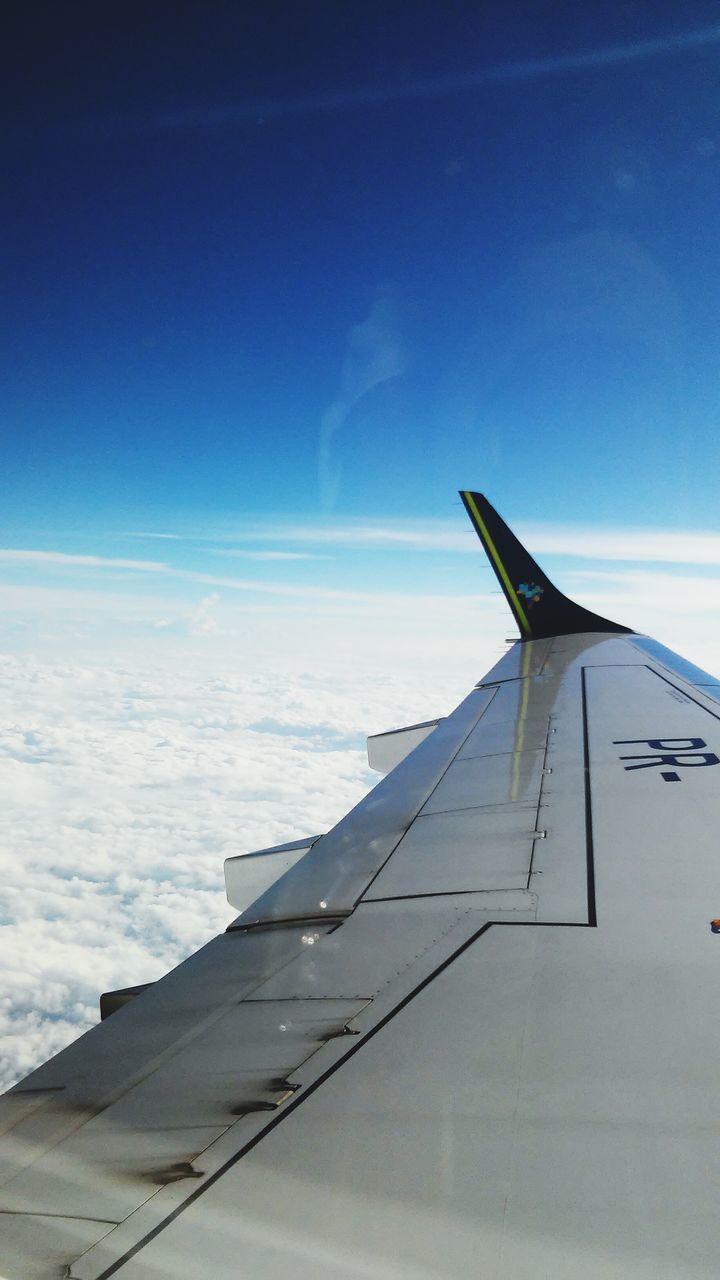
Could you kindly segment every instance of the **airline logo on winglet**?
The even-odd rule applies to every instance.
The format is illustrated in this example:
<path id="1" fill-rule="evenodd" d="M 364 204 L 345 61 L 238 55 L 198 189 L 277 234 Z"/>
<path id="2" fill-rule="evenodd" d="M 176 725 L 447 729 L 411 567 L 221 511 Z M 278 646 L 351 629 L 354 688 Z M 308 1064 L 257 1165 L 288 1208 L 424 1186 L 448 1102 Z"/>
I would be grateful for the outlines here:
<path id="1" fill-rule="evenodd" d="M 520 583 L 517 588 L 518 594 L 523 596 L 528 609 L 532 608 L 533 604 L 538 603 L 544 591 L 544 588 L 534 583 L 529 584 L 525 583 Z"/>

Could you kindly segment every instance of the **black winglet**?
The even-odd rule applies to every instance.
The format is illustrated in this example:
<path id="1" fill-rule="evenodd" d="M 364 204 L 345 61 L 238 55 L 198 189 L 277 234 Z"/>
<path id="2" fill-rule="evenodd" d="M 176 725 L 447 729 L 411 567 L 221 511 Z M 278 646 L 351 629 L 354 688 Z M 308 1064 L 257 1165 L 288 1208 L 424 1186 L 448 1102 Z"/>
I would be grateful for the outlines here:
<path id="1" fill-rule="evenodd" d="M 584 632 L 603 632 L 633 634 L 632 630 L 593 613 L 572 601 L 555 587 L 484 496 L 470 491 L 460 491 L 461 498 L 483 545 L 520 630 L 521 640 L 531 640 Z"/>

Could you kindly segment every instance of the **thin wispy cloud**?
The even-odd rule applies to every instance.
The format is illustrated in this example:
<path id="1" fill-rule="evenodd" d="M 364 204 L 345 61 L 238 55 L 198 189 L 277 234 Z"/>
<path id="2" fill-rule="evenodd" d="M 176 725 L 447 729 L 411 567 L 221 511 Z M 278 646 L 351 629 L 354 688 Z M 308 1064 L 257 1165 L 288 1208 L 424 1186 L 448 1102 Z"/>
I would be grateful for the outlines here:
<path id="1" fill-rule="evenodd" d="M 579 527 L 554 528 L 529 528 L 520 535 L 534 553 L 582 558 L 632 562 L 657 562 L 691 565 L 720 565 L 720 533 L 698 532 L 638 530 L 597 530 Z"/>
<path id="2" fill-rule="evenodd" d="M 440 600 L 451 600 L 451 596 L 415 596 L 390 590 L 374 592 L 296 582 L 267 582 L 262 579 L 240 578 L 171 566 L 162 562 L 136 561 L 70 554 L 48 551 L 0 551 L 0 561 L 16 562 L 40 568 L 49 566 L 84 569 L 110 569 L 124 568 L 156 573 L 164 578 L 228 589 L 233 591 L 304 600 L 368 603 L 386 601 L 401 605 L 412 600 L 424 599 L 429 605 Z"/>
<path id="3" fill-rule="evenodd" d="M 326 509 L 332 508 L 337 500 L 342 476 L 342 438 L 348 430 L 354 410 L 371 391 L 403 374 L 408 360 L 401 335 L 397 308 L 391 297 L 381 297 L 374 302 L 366 319 L 351 328 L 346 339 L 346 346 L 337 393 L 322 415 L 319 429 L 318 450 L 318 478 L 321 505 Z"/>
<path id="4" fill-rule="evenodd" d="M 415 550 L 464 552 L 477 549 L 477 541 L 471 529 L 426 526 L 421 528 L 391 524 L 350 524 L 343 526 L 315 526 L 302 524 L 276 529 L 276 536 L 281 540 L 323 544 L 332 544 L 367 549 L 375 547 Z M 259 538 L 266 536 L 258 532 L 247 536 Z"/>
<path id="5" fill-rule="evenodd" d="M 307 561 L 328 560 L 333 557 L 319 553 L 303 552 L 283 550 L 253 550 L 241 548 L 210 548 L 210 554 L 218 556 L 241 558 L 259 561 Z"/>
<path id="6" fill-rule="evenodd" d="M 564 576 L 567 584 L 577 581 L 586 584 L 598 584 L 599 589 L 607 588 L 632 593 L 634 599 L 647 595 L 660 607 L 675 608 L 681 601 L 684 606 L 687 601 L 701 601 L 707 606 L 720 607 L 720 578 L 706 575 L 686 575 L 661 570 L 629 569 L 619 568 L 615 570 L 594 570 L 586 569 L 566 572 Z"/>
<path id="7" fill-rule="evenodd" d="M 518 534 L 535 555 L 641 562 L 659 562 L 683 564 L 720 565 L 720 533 L 709 531 L 678 531 L 567 526 L 519 525 Z M 273 526 L 272 537 L 277 541 L 354 548 L 358 550 L 391 549 L 424 552 L 445 552 L 478 555 L 478 541 L 473 531 L 445 523 L 427 523 L 422 527 L 399 523 L 315 525 L 303 522 L 296 525 Z M 244 540 L 264 540 L 270 533 L 255 529 L 242 533 Z"/>
<path id="8" fill-rule="evenodd" d="M 16 549 L 0 549 L 0 562 L 15 563 L 36 568 L 56 568 L 115 570 L 119 568 L 155 573 L 169 579 L 177 579 L 236 591 L 258 593 L 265 595 L 306 599 L 360 601 L 367 602 L 384 596 L 381 592 L 370 593 L 341 588 L 323 587 L 295 582 L 273 583 L 260 579 L 238 578 L 172 566 L 163 562 L 142 561 L 49 551 L 40 551 Z M 394 599 L 405 599 L 392 592 Z"/>
<path id="9" fill-rule="evenodd" d="M 415 593 L 399 592 L 391 588 L 384 591 L 370 591 L 318 586 L 305 583 L 272 583 L 259 580 L 234 578 L 190 570 L 166 569 L 168 576 L 209 586 L 244 592 L 255 592 L 265 595 L 292 598 L 304 601 L 316 601 L 357 603 L 367 606 L 375 604 L 391 608 L 402 608 L 411 603 L 431 608 L 449 604 L 464 605 L 471 596 L 476 601 L 483 598 L 475 593 L 462 594 L 454 593 Z"/>
<path id="10" fill-rule="evenodd" d="M 114 569 L 119 568 L 150 572 L 162 572 L 169 567 L 161 562 L 102 557 L 93 555 L 75 554 L 49 550 L 13 549 L 0 549 L 0 561 L 42 565 L 51 565 L 71 567 L 85 567 L 105 569 L 110 568 Z"/>
<path id="11" fill-rule="evenodd" d="M 144 531 L 128 531 L 124 536 L 135 538 L 140 538 L 172 540 L 181 540 L 181 535 L 174 533 L 166 532 Z"/>
<path id="12" fill-rule="evenodd" d="M 453 74 L 419 78 L 403 82 L 390 81 L 295 97 L 247 100 L 220 106 L 197 105 L 179 110 L 127 115 L 122 117 L 63 122 L 52 127 L 52 132 L 59 136 L 119 136 L 180 131 L 190 128 L 214 129 L 251 124 L 257 126 L 270 121 L 415 100 L 426 100 L 471 91 L 485 87 L 564 75 L 574 72 L 617 66 L 720 44 L 720 23 L 657 37 L 546 57 L 516 60 Z"/>
<path id="13" fill-rule="evenodd" d="M 317 524 L 303 522 L 265 529 L 257 527 L 239 531 L 234 535 L 172 535 L 177 542 L 200 543 L 210 556 L 254 562 L 298 563 L 336 560 L 338 556 L 306 549 L 312 547 L 331 548 L 335 551 L 441 553 L 480 556 L 478 540 L 472 529 L 445 522 L 406 523 L 400 522 Z M 517 533 L 535 556 L 619 562 L 671 564 L 691 566 L 720 566 L 720 533 L 709 531 L 679 531 L 566 526 L 520 525 Z M 159 561 L 65 553 L 57 550 L 0 549 L 0 562 L 30 566 L 106 570 L 125 570 L 159 574 L 240 590 L 282 595 L 307 595 L 361 598 L 364 593 L 309 584 L 268 582 L 252 578 L 232 578 Z M 237 540 L 259 543 L 268 540 L 288 544 L 284 547 L 253 547 L 213 546 L 205 544 L 224 539 L 229 543 Z"/>

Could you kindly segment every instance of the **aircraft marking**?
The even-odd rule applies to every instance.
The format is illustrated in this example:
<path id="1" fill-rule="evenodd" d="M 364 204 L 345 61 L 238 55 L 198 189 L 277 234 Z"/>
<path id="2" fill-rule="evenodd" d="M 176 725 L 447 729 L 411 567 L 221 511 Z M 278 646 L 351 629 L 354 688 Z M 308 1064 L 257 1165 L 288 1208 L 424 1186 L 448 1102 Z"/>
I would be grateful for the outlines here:
<path id="1" fill-rule="evenodd" d="M 524 597 L 528 610 L 535 604 L 538 603 L 544 591 L 543 587 L 534 583 L 520 583 L 517 589 L 518 593 Z"/>
<path id="2" fill-rule="evenodd" d="M 462 491 L 476 527 L 506 589 L 508 599 L 519 623 L 521 631 L 528 637 L 532 636 L 532 631 L 518 596 L 511 582 L 507 572 L 474 500 L 472 493 L 468 491 Z"/>
<path id="3" fill-rule="evenodd" d="M 626 771 L 673 765 L 672 769 L 661 769 L 660 775 L 665 782 L 678 782 L 682 780 L 676 769 L 686 767 L 696 768 L 720 764 L 720 758 L 713 752 L 698 750 L 708 746 L 703 738 L 688 737 L 677 739 L 668 739 L 614 740 L 613 745 L 643 745 L 651 748 L 651 753 L 619 756 L 620 760 L 641 762 L 623 765 Z"/>

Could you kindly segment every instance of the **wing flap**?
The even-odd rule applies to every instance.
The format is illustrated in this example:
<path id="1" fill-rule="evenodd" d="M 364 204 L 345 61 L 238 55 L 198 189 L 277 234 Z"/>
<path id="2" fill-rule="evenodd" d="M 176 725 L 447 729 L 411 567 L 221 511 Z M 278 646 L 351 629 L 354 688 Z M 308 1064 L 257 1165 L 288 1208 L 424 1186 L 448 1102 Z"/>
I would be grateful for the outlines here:
<path id="1" fill-rule="evenodd" d="M 366 893 L 365 900 L 373 900 L 429 894 L 449 894 L 507 889 L 524 890 L 528 887 L 535 837 L 536 808 L 531 806 L 508 812 L 474 808 L 437 813 L 425 812 L 418 817 Z"/>
<path id="2" fill-rule="evenodd" d="M 229 904 L 241 913 L 303 857 L 321 837 L 316 835 L 259 851 L 235 856 L 225 860 L 224 867 L 226 894 Z"/>
<path id="3" fill-rule="evenodd" d="M 433 720 L 378 734 L 368 736 L 367 743 L 368 761 L 370 768 L 384 774 L 393 770 L 417 746 L 429 736 L 438 725 L 439 720 Z"/>

